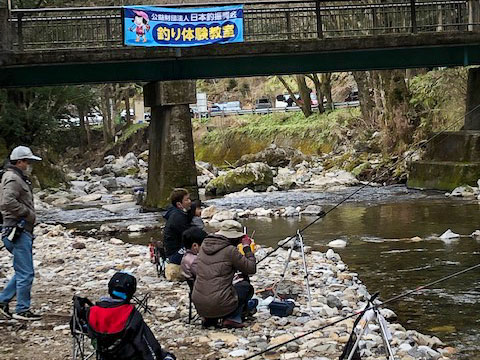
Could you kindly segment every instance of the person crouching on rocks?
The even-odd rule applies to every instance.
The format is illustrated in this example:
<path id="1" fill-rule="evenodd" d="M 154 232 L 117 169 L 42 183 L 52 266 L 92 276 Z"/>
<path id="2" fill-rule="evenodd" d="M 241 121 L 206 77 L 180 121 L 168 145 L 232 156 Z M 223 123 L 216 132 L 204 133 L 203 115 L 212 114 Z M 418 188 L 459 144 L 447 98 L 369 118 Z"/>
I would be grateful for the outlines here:
<path id="1" fill-rule="evenodd" d="M 204 326 L 209 326 L 209 320 L 222 318 L 224 327 L 240 328 L 246 326 L 242 322 L 242 312 L 246 310 L 248 301 L 252 298 L 254 291 L 248 280 L 248 275 L 256 274 L 256 259 L 250 247 L 251 239 L 243 233 L 241 224 L 233 220 L 226 220 L 221 223 L 219 232 L 206 236 L 200 249 L 196 267 L 197 275 L 192 294 L 192 299 L 199 315 L 205 319 Z M 244 278 L 234 284 L 232 282 L 237 271 L 244 273 Z M 241 242 L 245 256 L 241 254 L 236 246 Z"/>
<path id="2" fill-rule="evenodd" d="M 139 312 L 130 302 L 136 290 L 136 277 L 124 272 L 116 272 L 108 283 L 108 290 L 110 297 L 102 297 L 96 305 L 89 308 L 87 314 L 88 336 L 96 341 L 96 349 L 100 359 L 105 360 L 176 360 L 175 356 L 163 350 Z"/>

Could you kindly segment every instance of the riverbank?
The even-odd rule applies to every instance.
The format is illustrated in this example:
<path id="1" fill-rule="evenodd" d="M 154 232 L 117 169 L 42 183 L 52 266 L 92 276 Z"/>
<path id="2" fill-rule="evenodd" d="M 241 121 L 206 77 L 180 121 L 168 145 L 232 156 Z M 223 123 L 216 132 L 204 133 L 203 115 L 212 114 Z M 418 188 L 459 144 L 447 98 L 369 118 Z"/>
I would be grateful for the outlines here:
<path id="1" fill-rule="evenodd" d="M 266 307 L 260 308 L 250 326 L 241 330 L 202 330 L 198 324 L 189 325 L 184 322 L 188 311 L 188 293 L 186 284 L 176 284 L 156 277 L 154 266 L 149 262 L 147 246 L 126 244 L 116 238 L 105 241 L 75 235 L 61 226 L 41 225 L 35 230 L 34 256 L 37 272 L 32 292 L 34 308 L 44 314 L 44 320 L 27 324 L 11 320 L 1 322 L 2 347 L 0 353 L 1 359 L 25 358 L 37 360 L 46 358 L 48 352 L 48 359 L 68 359 L 71 343 L 68 325 L 72 295 L 77 294 L 94 299 L 105 294 L 108 280 L 116 270 L 131 271 L 139 279 L 138 294 L 152 293 L 150 305 L 155 317 L 148 314 L 144 316 L 163 346 L 174 352 L 178 359 L 217 359 L 242 358 L 350 314 L 364 306 L 369 293 L 356 274 L 348 270 L 348 266 L 331 250 L 324 253 L 307 249 L 312 293 L 312 313 L 307 307 L 300 254 L 294 251 L 286 283 L 281 288 L 297 296 L 294 314 L 286 318 L 271 317 Z M 351 330 L 353 318 L 294 342 L 269 355 L 268 359 L 333 359 L 339 356 Z M 453 359 L 455 350 L 443 345 L 439 339 L 422 335 L 414 331 L 409 331 L 393 321 L 395 317 L 392 311 L 385 311 L 393 337 L 392 345 L 400 359 Z M 255 276 L 251 280 L 256 290 L 266 288 L 280 278 L 286 251 L 281 249 L 278 254 L 261 263 Z M 381 352 L 381 340 L 375 328 L 362 344 L 365 359 L 376 360 Z M 10 256 L 3 253 L 0 262 L 4 276 L 11 276 Z M 262 258 L 269 248 L 257 251 L 258 258 Z"/>

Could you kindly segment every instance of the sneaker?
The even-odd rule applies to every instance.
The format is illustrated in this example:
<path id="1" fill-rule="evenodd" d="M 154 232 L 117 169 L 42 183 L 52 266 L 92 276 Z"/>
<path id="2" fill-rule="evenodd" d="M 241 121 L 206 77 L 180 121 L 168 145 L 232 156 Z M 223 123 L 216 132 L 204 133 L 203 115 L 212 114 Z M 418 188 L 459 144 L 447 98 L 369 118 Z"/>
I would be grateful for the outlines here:
<path id="1" fill-rule="evenodd" d="M 237 322 L 232 320 L 226 319 L 224 319 L 222 325 L 225 328 L 243 328 L 247 326 L 246 324 Z"/>
<path id="2" fill-rule="evenodd" d="M 41 320 L 41 316 L 33 313 L 29 310 L 22 312 L 13 314 L 13 318 L 19 320 L 23 320 L 34 321 Z"/>
<path id="3" fill-rule="evenodd" d="M 0 303 L 0 314 L 2 314 L 5 318 L 10 319 L 12 318 L 12 315 L 9 310 L 9 306 L 8 303 Z"/>

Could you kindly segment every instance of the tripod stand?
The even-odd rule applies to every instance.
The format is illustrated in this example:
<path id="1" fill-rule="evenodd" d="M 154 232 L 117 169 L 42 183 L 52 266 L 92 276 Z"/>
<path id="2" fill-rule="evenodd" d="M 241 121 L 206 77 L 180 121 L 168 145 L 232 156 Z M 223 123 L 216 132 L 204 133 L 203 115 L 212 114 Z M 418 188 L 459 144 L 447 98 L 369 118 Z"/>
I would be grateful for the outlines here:
<path id="1" fill-rule="evenodd" d="M 283 272 L 279 281 L 275 284 L 273 294 L 274 292 L 274 298 L 277 298 L 277 292 L 278 284 L 284 280 L 285 276 L 291 257 L 293 251 L 298 241 L 302 255 L 303 266 L 305 275 L 304 274 L 304 278 L 306 283 L 307 294 L 308 300 L 308 306 L 311 312 L 312 311 L 311 300 L 311 294 L 309 280 L 309 275 L 306 262 L 305 252 L 303 238 L 299 230 L 297 230 L 297 236 L 293 239 L 292 239 L 291 243 L 285 263 Z"/>
<path id="2" fill-rule="evenodd" d="M 365 311 L 360 320 L 355 322 L 351 335 L 356 334 L 356 340 L 352 347 L 348 350 L 348 343 L 347 348 L 342 355 L 340 359 L 352 360 L 354 357 L 362 336 L 368 331 L 368 324 L 374 321 L 377 323 L 380 329 L 380 334 L 383 340 L 388 360 L 395 360 L 392 349 L 389 342 L 392 337 L 387 325 L 387 323 L 377 307 L 373 302 L 378 295 L 378 292 L 369 299 L 366 309 L 367 307 L 370 310 Z"/>

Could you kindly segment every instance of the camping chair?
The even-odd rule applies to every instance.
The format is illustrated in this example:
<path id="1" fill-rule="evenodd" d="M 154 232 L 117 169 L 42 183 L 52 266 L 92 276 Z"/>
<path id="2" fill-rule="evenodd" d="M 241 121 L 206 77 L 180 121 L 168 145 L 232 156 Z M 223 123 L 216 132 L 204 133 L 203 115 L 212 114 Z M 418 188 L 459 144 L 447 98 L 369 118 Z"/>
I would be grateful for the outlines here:
<path id="1" fill-rule="evenodd" d="M 87 360 L 93 358 L 97 359 L 98 357 L 95 349 L 86 349 L 88 334 L 87 328 L 88 328 L 86 315 L 87 313 L 87 307 L 93 306 L 93 303 L 87 298 L 77 296 L 73 296 L 73 314 L 70 323 L 71 334 L 73 338 L 72 347 L 72 354 L 73 360 Z"/>
<path id="2" fill-rule="evenodd" d="M 166 262 L 167 258 L 163 247 L 163 242 L 159 241 L 154 241 L 152 240 L 150 244 L 151 252 L 150 250 L 151 258 L 151 262 L 155 265 L 158 278 L 159 277 L 165 277 L 165 270 Z"/>
<path id="3" fill-rule="evenodd" d="M 189 287 L 189 311 L 188 320 L 188 324 L 190 324 L 192 319 L 192 297 L 194 282 L 194 280 L 186 280 L 187 283 Z"/>

